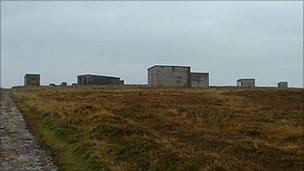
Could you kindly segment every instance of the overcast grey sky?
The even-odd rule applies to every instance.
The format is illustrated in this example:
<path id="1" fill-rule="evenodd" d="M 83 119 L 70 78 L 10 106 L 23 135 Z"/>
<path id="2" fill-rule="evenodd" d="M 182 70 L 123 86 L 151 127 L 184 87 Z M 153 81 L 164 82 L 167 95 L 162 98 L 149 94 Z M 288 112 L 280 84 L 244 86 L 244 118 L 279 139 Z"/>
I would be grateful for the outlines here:
<path id="1" fill-rule="evenodd" d="M 234 1 L 219 2 L 202 1 L 190 2 L 180 1 L 172 2 L 148 1 L 128 2 L 92 2 L 84 1 L 62 2 L 43 2 L 39 1 L 25 2 L 1 2 L 1 86 L 9 87 L 23 84 L 23 78 L 26 73 L 41 73 L 42 84 L 57 83 L 66 81 L 70 84 L 76 81 L 76 75 L 87 73 L 116 76 L 120 77 L 130 84 L 147 84 L 147 68 L 156 64 L 167 64 L 188 65 L 192 67 L 192 71 L 201 72 L 210 72 L 210 85 L 236 85 L 237 78 L 255 77 L 257 85 L 275 85 L 282 80 L 288 81 L 290 86 L 303 87 L 303 2 L 278 2 L 274 1 L 264 2 Z"/>

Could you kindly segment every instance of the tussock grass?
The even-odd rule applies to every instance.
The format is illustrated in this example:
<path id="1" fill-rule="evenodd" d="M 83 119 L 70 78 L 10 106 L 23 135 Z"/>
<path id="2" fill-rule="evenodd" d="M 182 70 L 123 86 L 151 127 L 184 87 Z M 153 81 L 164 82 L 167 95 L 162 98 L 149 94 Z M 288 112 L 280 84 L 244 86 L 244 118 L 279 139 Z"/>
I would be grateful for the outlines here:
<path id="1" fill-rule="evenodd" d="M 19 107 L 24 112 L 27 121 L 42 143 L 52 149 L 57 157 L 60 167 L 64 170 L 274 170 L 304 170 L 304 111 L 304 89 L 278 89 L 270 88 L 250 90 L 246 89 L 224 88 L 213 88 L 209 90 L 195 89 L 176 89 L 168 88 L 156 89 L 143 86 L 91 86 L 83 87 L 77 86 L 75 87 L 58 87 L 24 88 L 15 89 L 12 93 Z"/>

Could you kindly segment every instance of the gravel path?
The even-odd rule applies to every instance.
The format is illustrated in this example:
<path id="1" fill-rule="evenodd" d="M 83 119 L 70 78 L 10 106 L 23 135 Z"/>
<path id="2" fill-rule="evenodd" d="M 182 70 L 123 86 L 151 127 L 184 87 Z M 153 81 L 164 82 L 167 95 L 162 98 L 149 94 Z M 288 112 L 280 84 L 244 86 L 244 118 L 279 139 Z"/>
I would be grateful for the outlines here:
<path id="1" fill-rule="evenodd" d="M 58 170 L 52 162 L 49 153 L 40 148 L 37 144 L 35 138 L 28 130 L 25 125 L 25 122 L 22 115 L 17 108 L 15 104 L 9 95 L 9 91 L 5 90 L 5 91 L 1 90 L 3 96 L 1 99 L 0 132 L 1 139 L 0 150 L 0 171 L 11 170 Z"/>

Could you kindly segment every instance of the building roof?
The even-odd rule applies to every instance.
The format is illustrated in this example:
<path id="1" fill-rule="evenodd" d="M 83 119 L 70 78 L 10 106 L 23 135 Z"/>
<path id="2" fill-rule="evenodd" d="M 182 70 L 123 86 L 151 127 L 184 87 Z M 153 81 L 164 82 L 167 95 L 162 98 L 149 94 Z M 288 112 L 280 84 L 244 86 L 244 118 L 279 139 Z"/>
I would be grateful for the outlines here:
<path id="1" fill-rule="evenodd" d="M 148 70 L 153 68 L 156 67 L 185 67 L 190 68 L 190 66 L 186 66 L 174 65 L 155 65 L 149 68 L 148 69 Z"/>
<path id="2" fill-rule="evenodd" d="M 40 74 L 25 74 L 25 76 L 40 76 Z"/>
<path id="3" fill-rule="evenodd" d="M 121 79 L 119 77 L 107 76 L 99 75 L 87 74 L 84 74 L 80 75 L 77 76 L 88 76 L 99 77 L 103 77 L 112 78 Z"/>
<path id="4" fill-rule="evenodd" d="M 199 74 L 197 75 L 202 74 L 207 75 L 208 74 L 209 76 L 209 73 L 201 72 L 192 72 L 189 74 Z"/>
<path id="5" fill-rule="evenodd" d="M 256 80 L 253 78 L 243 78 L 241 79 L 236 80 L 239 81 L 245 81 L 248 80 L 246 81 L 252 80 Z"/>

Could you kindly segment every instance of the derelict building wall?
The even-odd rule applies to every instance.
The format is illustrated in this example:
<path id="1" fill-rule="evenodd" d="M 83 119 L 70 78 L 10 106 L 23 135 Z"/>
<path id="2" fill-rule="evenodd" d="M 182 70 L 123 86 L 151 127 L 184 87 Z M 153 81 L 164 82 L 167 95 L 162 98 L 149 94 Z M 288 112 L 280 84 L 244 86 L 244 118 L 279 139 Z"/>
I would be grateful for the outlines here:
<path id="1" fill-rule="evenodd" d="M 209 73 L 191 73 L 191 87 L 195 87 L 208 88 L 209 86 Z"/>
<path id="2" fill-rule="evenodd" d="M 190 75 L 190 67 L 184 66 L 155 66 L 148 69 L 148 85 L 150 86 L 157 87 L 161 86 L 166 87 L 189 87 L 191 86 Z"/>
<path id="3" fill-rule="evenodd" d="M 40 86 L 40 75 L 38 74 L 26 74 L 24 78 L 24 85 L 27 86 Z"/>
<path id="4" fill-rule="evenodd" d="M 82 75 L 78 76 L 78 84 L 81 85 L 119 85 L 123 84 L 123 81 L 119 79 L 121 78 L 115 77 L 100 76 L 94 75 Z"/>
<path id="5" fill-rule="evenodd" d="M 237 86 L 240 87 L 250 88 L 254 88 L 255 86 L 255 79 L 239 79 L 237 82 Z"/>

